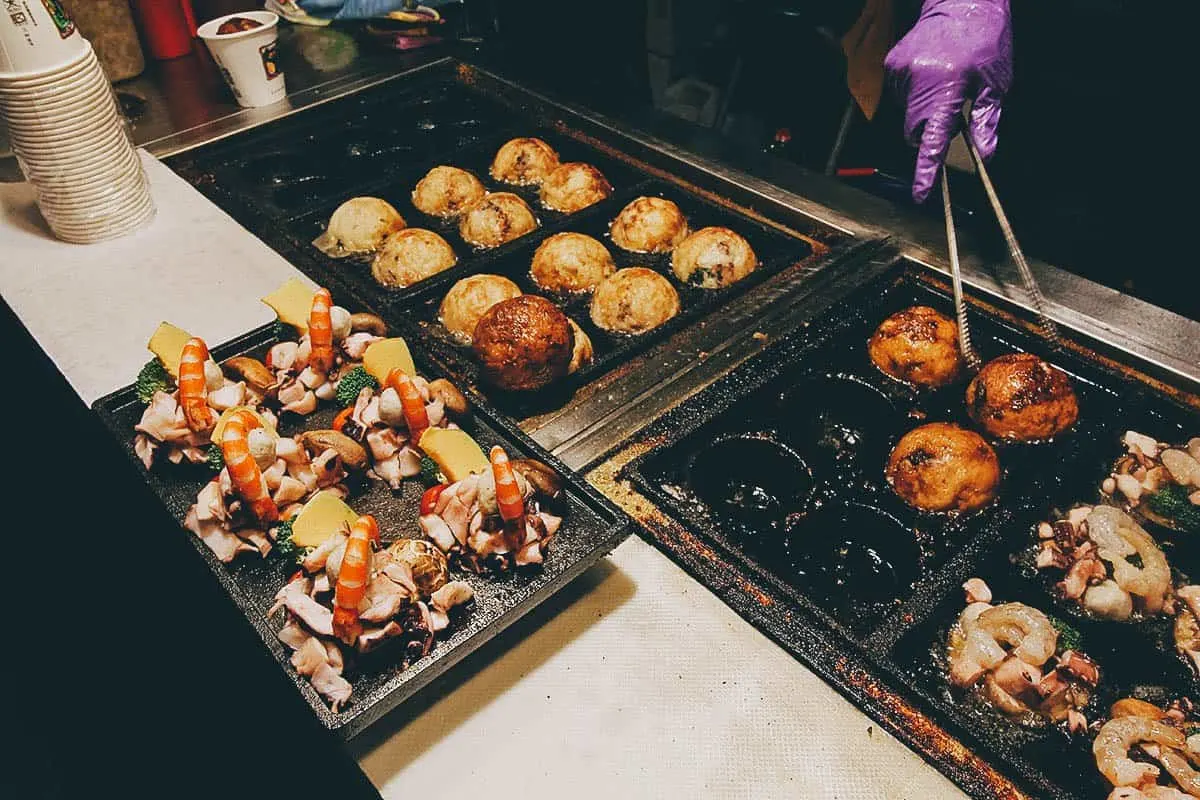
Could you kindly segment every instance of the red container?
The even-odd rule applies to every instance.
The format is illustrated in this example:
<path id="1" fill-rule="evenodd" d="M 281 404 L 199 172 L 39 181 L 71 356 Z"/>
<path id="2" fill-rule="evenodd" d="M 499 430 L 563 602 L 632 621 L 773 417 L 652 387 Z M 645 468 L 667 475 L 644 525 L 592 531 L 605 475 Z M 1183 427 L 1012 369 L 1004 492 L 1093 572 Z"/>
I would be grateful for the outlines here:
<path id="1" fill-rule="evenodd" d="M 138 25 L 147 50 L 155 60 L 166 60 L 180 57 L 192 53 L 193 39 L 186 15 L 180 0 L 133 0 L 133 7 Z"/>

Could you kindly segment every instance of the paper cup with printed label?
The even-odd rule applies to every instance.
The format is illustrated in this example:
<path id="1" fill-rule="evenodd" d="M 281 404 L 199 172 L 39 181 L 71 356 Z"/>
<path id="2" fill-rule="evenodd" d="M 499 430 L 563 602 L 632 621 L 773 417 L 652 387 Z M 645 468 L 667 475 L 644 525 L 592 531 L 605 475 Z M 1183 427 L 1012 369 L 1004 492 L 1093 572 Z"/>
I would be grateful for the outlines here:
<path id="1" fill-rule="evenodd" d="M 278 16 L 267 11 L 249 11 L 224 16 L 208 21 L 199 27 L 198 34 L 205 42 L 217 65 L 239 104 L 244 107 L 259 107 L 282 101 L 286 95 L 284 76 L 278 61 L 277 48 L 278 34 L 277 30 Z M 233 19 L 251 20 L 259 23 L 258 27 L 229 33 L 217 33 L 222 24 Z"/>
<path id="2" fill-rule="evenodd" d="M 0 81 L 11 79 L 19 80 L 62 69 L 77 61 L 88 49 L 88 44 L 59 0 L 0 0 Z"/>

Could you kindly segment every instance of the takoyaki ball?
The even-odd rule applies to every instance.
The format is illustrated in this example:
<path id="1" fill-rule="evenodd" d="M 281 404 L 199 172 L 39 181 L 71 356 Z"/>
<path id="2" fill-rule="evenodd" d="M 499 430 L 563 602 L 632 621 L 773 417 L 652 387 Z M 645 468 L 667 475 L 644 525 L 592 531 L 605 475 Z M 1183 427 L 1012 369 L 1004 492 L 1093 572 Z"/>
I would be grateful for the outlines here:
<path id="1" fill-rule="evenodd" d="M 538 247 L 533 256 L 531 266 L 531 275 L 538 286 L 550 292 L 571 293 L 590 291 L 604 279 L 616 271 L 612 256 L 601 242 L 587 235 L 571 232 L 562 232 L 549 237 Z"/>
<path id="2" fill-rule="evenodd" d="M 490 168 L 490 173 L 493 178 L 501 182 L 518 185 L 539 185 L 559 164 L 559 157 L 555 150 L 545 142 L 536 138 L 515 138 L 505 143 L 496 154 Z"/>
<path id="3" fill-rule="evenodd" d="M 483 248 L 493 248 L 520 237 L 536 229 L 537 221 L 527 204 L 517 195 L 506 192 L 488 193 L 465 210 L 460 221 L 459 232 L 463 239 L 473 245 Z"/>
<path id="4" fill-rule="evenodd" d="M 591 362 L 594 356 L 593 347 L 590 339 L 574 320 L 568 318 L 574 338 L 572 357 L 567 373 L 572 374 Z"/>
<path id="5" fill-rule="evenodd" d="M 606 198 L 612 193 L 613 188 L 598 169 L 590 165 L 577 162 L 569 162 L 560 165 L 549 174 L 542 183 L 539 195 L 540 201 L 546 208 L 565 213 L 574 213 Z"/>
<path id="6" fill-rule="evenodd" d="M 619 270 L 599 284 L 594 293 L 590 308 L 591 319 L 600 328 L 608 331 L 627 334 L 641 334 L 661 325 L 676 315 L 680 309 L 680 298 L 669 280 L 653 270 L 640 267 L 631 267 Z"/>
<path id="7" fill-rule="evenodd" d="M 412 194 L 413 205 L 423 213 L 442 218 L 455 217 L 486 194 L 483 184 L 471 173 L 453 166 L 435 166 L 417 184 Z"/>
<path id="8" fill-rule="evenodd" d="M 674 250 L 672 256 L 672 271 L 681 282 L 709 289 L 716 289 L 726 287 L 744 278 L 757 268 L 758 260 L 749 243 L 741 236 L 728 228 L 714 226 L 703 228 L 686 237 Z"/>
<path id="9" fill-rule="evenodd" d="M 886 374 L 899 380 L 922 387 L 939 388 L 954 382 L 962 375 L 965 363 L 958 345 L 958 332 L 956 322 L 934 309 L 926 306 L 913 306 L 893 314 L 881 323 L 868 342 L 868 352 L 873 363 Z"/>
<path id="10" fill-rule="evenodd" d="M 937 422 L 918 427 L 903 436 L 890 455 L 886 471 L 886 479 L 898 496 L 915 508 L 931 512 L 970 511 L 984 506 L 995 497 L 1000 478 L 1000 467 L 995 451 L 983 438 L 973 431 L 948 423 Z"/>
<path id="11" fill-rule="evenodd" d="M 429 230 L 414 228 L 408 228 L 391 234 L 382 244 L 372 263 L 372 274 L 377 282 L 386 287 L 393 288 L 406 287 L 452 267 L 456 262 L 456 256 L 449 244 L 439 235 Z"/>
<path id="12" fill-rule="evenodd" d="M 396 209 L 383 199 L 363 196 L 353 198 L 341 204 L 332 214 L 325 233 L 314 242 L 315 246 L 330 256 L 337 257 L 375 252 L 389 235 L 404 228 L 406 223 Z"/>
<path id="13" fill-rule="evenodd" d="M 442 323 L 455 339 L 464 344 L 471 344 L 477 323 L 489 309 L 498 303 L 522 295 L 521 291 L 517 284 L 504 276 L 489 274 L 479 274 L 464 278 L 454 284 L 444 297 L 439 309 L 439 317 Z"/>
<path id="14" fill-rule="evenodd" d="M 532 295 L 523 295 L 498 303 L 486 312 L 478 323 L 474 332 L 474 351 L 480 362 L 484 379 L 502 389 L 513 391 L 529 391 L 539 389 L 568 374 L 574 348 L 572 328 L 568 319 L 556 305 L 543 297 Z"/>
<path id="15" fill-rule="evenodd" d="M 672 251 L 688 234 L 687 221 L 678 206 L 673 202 L 664 198 L 642 196 L 627 204 L 611 223 L 610 232 L 613 242 L 623 249 L 635 252 L 658 253 Z"/>
<path id="16" fill-rule="evenodd" d="M 987 363 L 967 387 L 966 402 L 971 417 L 992 436 L 1019 441 L 1043 440 L 1054 436 L 1069 428 L 1078 418 L 1078 401 L 1071 383 L 1066 374 L 1031 353 L 1017 353 L 1001 356 Z"/>

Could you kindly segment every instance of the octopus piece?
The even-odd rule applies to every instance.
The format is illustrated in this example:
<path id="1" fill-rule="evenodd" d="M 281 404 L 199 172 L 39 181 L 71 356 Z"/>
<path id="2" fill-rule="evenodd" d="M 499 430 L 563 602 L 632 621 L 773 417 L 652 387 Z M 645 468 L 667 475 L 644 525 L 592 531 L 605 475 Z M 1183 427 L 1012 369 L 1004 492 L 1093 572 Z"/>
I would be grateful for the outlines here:
<path id="1" fill-rule="evenodd" d="M 574 213 L 603 200 L 612 194 L 613 187 L 596 167 L 578 162 L 562 163 L 543 179 L 539 194 L 540 201 L 545 208 L 564 213 Z"/>
<path id="2" fill-rule="evenodd" d="M 459 343 L 468 345 L 472 343 L 476 326 L 485 313 L 497 303 L 520 296 L 522 292 L 514 282 L 504 276 L 488 274 L 480 274 L 467 277 L 454 284 L 443 299 L 439 309 L 439 318 L 443 325 Z"/>
<path id="3" fill-rule="evenodd" d="M 925 306 L 913 306 L 893 314 L 881 323 L 868 342 L 868 352 L 872 362 L 884 373 L 898 380 L 925 388 L 941 388 L 954 382 L 962 376 L 965 362 L 959 349 L 957 325 L 953 320 L 932 308 Z"/>
<path id="4" fill-rule="evenodd" d="M 355 197 L 345 202 L 337 208 L 331 217 L 325 232 L 312 243 L 326 255 L 337 258 L 353 255 L 372 253 L 378 249 L 389 235 L 404 228 L 406 223 L 397 210 L 384 200 L 374 197 Z"/>
<path id="5" fill-rule="evenodd" d="M 677 315 L 681 307 L 679 295 L 667 279 L 655 271 L 640 267 L 629 267 L 618 271 L 604 280 L 595 290 L 590 306 L 591 320 L 601 329 L 617 333 L 638 335 L 658 327 Z"/>
<path id="6" fill-rule="evenodd" d="M 417 184 L 412 194 L 413 205 L 421 212 L 441 218 L 455 217 L 486 194 L 483 184 L 470 172 L 451 166 L 435 166 Z"/>
<path id="7" fill-rule="evenodd" d="M 569 320 L 557 306 L 544 298 L 534 295 L 523 295 L 496 304 L 483 315 L 475 329 L 473 347 L 481 366 L 484 379 L 502 389 L 513 391 L 531 391 L 545 387 L 568 373 L 574 349 L 573 335 Z"/>
<path id="8" fill-rule="evenodd" d="M 974 432 L 949 423 L 932 423 L 916 428 L 903 436 L 890 455 L 886 470 L 886 479 L 893 490 L 909 505 L 922 510 L 936 512 L 968 512 L 983 507 L 995 497 L 1000 482 L 1000 468 L 996 453 L 989 444 Z"/>
<path id="9" fill-rule="evenodd" d="M 583 367 L 591 363 L 594 356 L 593 346 L 590 338 L 574 320 L 568 318 L 574 338 L 571 360 L 568 369 L 568 374 L 573 374 Z"/>
<path id="10" fill-rule="evenodd" d="M 966 400 L 968 411 L 977 424 L 994 437 L 1019 441 L 1036 441 L 1050 439 L 1071 427 L 1079 416 L 1078 402 L 1069 378 L 1061 371 L 1034 355 L 1027 353 L 1003 355 L 987 363 L 967 387 Z"/>
<path id="11" fill-rule="evenodd" d="M 499 149 L 494 158 L 489 171 L 493 178 L 502 182 L 517 185 L 540 185 L 550 173 L 560 165 L 559 156 L 549 144 L 537 138 L 524 137 L 510 140 Z"/>
<path id="12" fill-rule="evenodd" d="M 659 253 L 670 252 L 688 236 L 688 223 L 682 212 L 674 202 L 660 197 L 643 196 L 632 201 L 623 208 L 610 224 L 610 233 L 613 243 L 625 250 L 641 253 Z"/>
<path id="13" fill-rule="evenodd" d="M 400 288 L 409 286 L 452 267 L 456 262 L 456 255 L 448 243 L 438 233 L 418 228 L 407 228 L 389 235 L 376 254 L 371 267 L 372 275 L 378 283 L 389 288 Z"/>
<path id="14" fill-rule="evenodd" d="M 546 291 L 566 294 L 592 291 L 600 282 L 615 272 L 616 268 L 611 255 L 601 242 L 587 235 L 571 232 L 562 232 L 547 238 L 535 251 L 531 264 L 531 275 L 536 284 Z"/>
<path id="15" fill-rule="evenodd" d="M 538 225 L 537 219 L 524 200 L 512 193 L 501 192 L 488 194 L 466 209 L 460 220 L 459 233 L 465 241 L 476 247 L 488 249 L 496 247 L 518 238 L 536 229 Z"/>
<path id="16" fill-rule="evenodd" d="M 363 443 L 370 458 L 374 475 L 394 489 L 400 489 L 404 480 L 420 475 L 422 456 L 410 434 L 408 416 L 403 402 L 396 387 L 389 385 L 375 390 L 364 387 L 351 410 L 349 421 Z M 428 427 L 455 427 L 447 412 L 446 398 L 451 397 L 453 403 L 465 412 L 467 404 L 459 391 L 447 382 L 429 382 L 417 375 L 409 378 L 424 415 L 421 425 Z M 408 413 L 417 413 L 415 409 L 410 408 Z"/>
<path id="17" fill-rule="evenodd" d="M 702 228 L 688 236 L 672 252 L 672 270 L 677 279 L 686 284 L 708 289 L 719 289 L 729 286 L 746 277 L 758 267 L 758 259 L 750 245 L 742 236 L 727 228 L 714 226 Z"/>

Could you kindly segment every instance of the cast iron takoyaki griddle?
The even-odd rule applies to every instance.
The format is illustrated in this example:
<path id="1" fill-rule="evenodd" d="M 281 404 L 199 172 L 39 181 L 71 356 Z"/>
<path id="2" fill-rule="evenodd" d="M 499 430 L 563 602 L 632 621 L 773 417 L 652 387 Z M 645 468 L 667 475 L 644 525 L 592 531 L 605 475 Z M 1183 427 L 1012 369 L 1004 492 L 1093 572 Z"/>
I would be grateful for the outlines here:
<path id="1" fill-rule="evenodd" d="M 953 315 L 945 287 L 898 268 L 858 290 L 813 321 L 652 423 L 624 451 L 638 454 L 621 474 L 688 533 L 671 533 L 661 526 L 646 525 L 658 544 L 749 618 L 978 796 L 995 796 L 985 777 L 963 774 L 961 758 L 925 747 L 914 721 L 897 713 L 895 699 L 904 698 L 1037 797 L 1096 798 L 1106 795 L 1086 738 L 1070 742 L 1057 728 L 1025 729 L 951 690 L 940 661 L 947 631 L 965 604 L 960 584 L 976 574 L 990 583 L 996 602 L 1023 601 L 1073 625 L 1082 636 L 1081 649 L 1099 662 L 1103 675 L 1095 703 L 1102 710 L 1120 696 L 1194 695 L 1198 683 L 1170 646 L 1169 622 L 1121 623 L 1083 619 L 1026 567 L 1037 521 L 1079 502 L 1097 502 L 1100 483 L 1122 448 L 1121 435 L 1132 427 L 1164 441 L 1183 441 L 1200 431 L 1200 413 L 1164 392 L 1075 350 L 1052 353 L 1023 327 L 997 315 L 972 312 L 972 336 L 984 359 L 1016 350 L 1040 354 L 1070 374 L 1079 397 L 1080 418 L 1074 428 L 1048 444 L 995 444 L 1004 473 L 998 502 L 975 514 L 952 519 L 911 510 L 888 489 L 883 476 L 886 456 L 902 434 L 926 421 L 952 421 L 971 427 L 963 399 L 965 383 L 923 395 L 882 375 L 867 358 L 866 342 L 882 319 L 903 308 L 923 303 Z M 1186 536 L 1147 526 L 1163 546 L 1174 569 L 1197 575 L 1195 548 L 1181 546 Z"/>
<path id="2" fill-rule="evenodd" d="M 249 554 L 223 565 L 199 538 L 182 528 L 140 534 L 180 536 L 190 542 L 252 625 L 323 724 L 348 740 L 546 599 L 621 542 L 630 532 L 630 521 L 586 483 L 486 406 L 476 406 L 465 428 L 485 447 L 501 443 L 512 456 L 537 458 L 557 470 L 565 481 L 561 509 L 565 518 L 542 568 L 495 577 L 455 574 L 473 586 L 475 599 L 451 634 L 436 642 L 430 654 L 404 669 L 401 649 L 386 647 L 358 659 L 354 672 L 346 675 L 354 687 L 350 705 L 335 714 L 290 664 L 290 653 L 275 637 L 283 616 L 266 617 L 275 594 L 297 569 L 294 557 L 271 553 L 265 560 Z M 199 467 L 172 468 L 170 464 L 158 464 L 148 473 L 132 449 L 133 427 L 144 409 L 131 386 L 99 399 L 92 407 L 127 454 L 138 475 L 149 484 L 173 519 L 180 524 L 201 487 L 213 475 Z M 375 514 L 385 538 L 420 537 L 417 519 L 422 483 L 412 479 L 395 492 L 379 481 L 363 481 L 349 502 L 359 512 Z M 218 362 L 242 353 L 261 357 L 276 340 L 274 324 L 257 330 L 213 350 Z M 285 417 L 280 432 L 287 436 L 305 429 L 329 428 L 336 409 L 329 405 L 301 421 Z"/>
<path id="3" fill-rule="evenodd" d="M 610 201 L 579 214 L 561 229 L 586 234 L 604 243 L 613 256 L 618 269 L 635 266 L 647 267 L 664 275 L 679 293 L 681 308 L 679 314 L 656 329 L 637 337 L 607 332 L 593 324 L 589 313 L 591 294 L 559 296 L 539 288 L 529 273 L 533 254 L 539 241 L 516 247 L 492 259 L 482 271 L 503 275 L 518 284 L 523 292 L 542 295 L 556 302 L 587 334 L 595 350 L 592 362 L 556 386 L 548 387 L 548 395 L 564 394 L 614 368 L 721 304 L 732 295 L 740 293 L 811 255 L 814 250 L 806 241 L 789 236 L 752 218 L 743 217 L 664 182 L 649 182 L 611 197 Z M 638 254 L 621 249 L 612 243 L 608 226 L 624 204 L 641 195 L 664 197 L 675 202 L 687 217 L 692 231 L 712 224 L 732 228 L 748 240 L 761 265 L 741 282 L 713 291 L 679 281 L 671 271 L 671 254 Z M 432 278 L 422 291 L 400 305 L 392 317 L 402 330 L 420 330 L 420 337 L 456 377 L 473 384 L 479 381 L 478 363 L 470 347 L 459 345 L 438 321 L 438 310 L 443 297 L 460 275 Z M 545 398 L 530 398 L 485 388 L 489 398 L 507 411 L 545 402 Z"/>
<path id="4" fill-rule="evenodd" d="M 620 266 L 644 265 L 669 273 L 669 258 L 624 254 L 606 238 L 608 224 L 628 201 L 642 194 L 669 196 L 681 205 L 694 228 L 722 224 L 744 235 L 756 250 L 763 266 L 748 278 L 720 292 L 681 286 L 682 313 L 669 324 L 637 338 L 611 337 L 591 327 L 583 298 L 568 304 L 570 314 L 589 333 L 598 354 L 592 367 L 533 399 L 487 395 L 512 415 L 526 417 L 568 403 L 575 389 L 656 344 L 718 306 L 797 263 L 835 257 L 846 236 L 811 220 L 793 221 L 800 233 L 764 221 L 754 210 L 723 199 L 713 203 L 705 190 L 571 127 L 562 110 L 488 80 L 463 67 L 433 69 L 292 115 L 268 126 L 171 158 L 170 166 L 318 283 L 340 288 L 393 325 L 413 332 L 412 322 L 430 322 L 430 312 L 454 281 L 471 274 L 503 272 L 529 288 L 528 269 L 535 248 L 551 234 L 572 229 L 604 239 Z M 311 245 L 342 201 L 361 195 L 381 196 L 397 208 L 410 227 L 424 227 L 442 234 L 459 258 L 453 268 L 406 288 L 386 289 L 372 278 L 368 259 L 331 259 Z M 489 190 L 513 191 L 525 199 L 541 223 L 535 231 L 492 250 L 476 250 L 459 238 L 457 224 L 422 215 L 411 204 L 411 190 L 428 170 L 443 163 L 472 171 Z M 491 178 L 487 168 L 500 145 L 515 136 L 538 136 L 554 146 L 564 161 L 581 161 L 596 166 L 615 188 L 611 197 L 571 215 L 550 211 L 538 204 L 537 187 L 510 187 Z M 441 365 L 473 380 L 474 364 L 467 351 L 449 346 L 437 325 L 420 326 Z"/>

